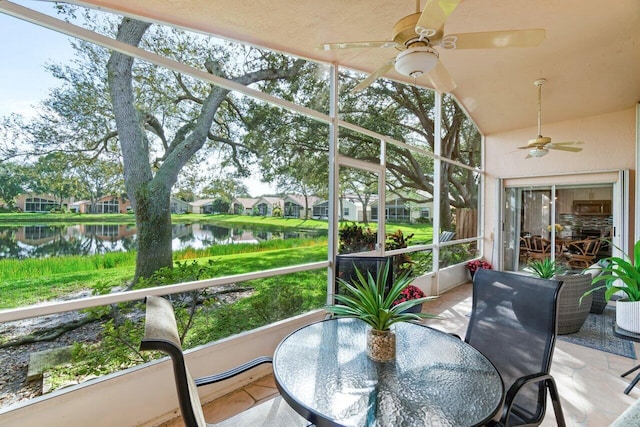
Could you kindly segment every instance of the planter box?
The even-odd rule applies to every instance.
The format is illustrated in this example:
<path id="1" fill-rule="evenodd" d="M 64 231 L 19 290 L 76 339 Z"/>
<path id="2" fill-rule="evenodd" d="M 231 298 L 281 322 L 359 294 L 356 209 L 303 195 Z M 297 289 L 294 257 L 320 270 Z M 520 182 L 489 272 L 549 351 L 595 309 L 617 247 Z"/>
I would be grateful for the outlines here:
<path id="1" fill-rule="evenodd" d="M 592 295 L 583 298 L 581 303 L 580 299 L 591 287 L 591 275 L 578 274 L 576 275 L 556 275 L 554 279 L 564 281 L 558 299 L 558 319 L 557 326 L 559 335 L 569 334 L 578 332 L 584 323 L 592 305 Z"/>
<path id="2" fill-rule="evenodd" d="M 621 328 L 634 333 L 640 333 L 640 302 L 631 302 L 625 299 L 616 301 L 616 324 Z"/>

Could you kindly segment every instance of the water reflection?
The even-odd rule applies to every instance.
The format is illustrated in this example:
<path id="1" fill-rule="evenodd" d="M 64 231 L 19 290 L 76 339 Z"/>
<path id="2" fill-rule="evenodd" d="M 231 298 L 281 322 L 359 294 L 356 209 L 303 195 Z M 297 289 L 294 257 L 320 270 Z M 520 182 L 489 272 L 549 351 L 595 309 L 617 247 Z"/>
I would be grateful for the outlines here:
<path id="1" fill-rule="evenodd" d="M 136 248 L 136 229 L 134 224 L 77 224 L 73 225 L 41 225 L 18 227 L 0 227 L 0 258 L 11 259 L 39 258 L 53 256 L 101 254 L 114 251 L 128 251 Z M 215 245 L 243 243 L 257 243 L 264 240 L 315 237 L 327 232 L 290 231 L 227 227 L 217 224 L 174 224 L 172 232 L 173 237 L 172 244 L 173 251 L 188 248 L 200 249 Z"/>

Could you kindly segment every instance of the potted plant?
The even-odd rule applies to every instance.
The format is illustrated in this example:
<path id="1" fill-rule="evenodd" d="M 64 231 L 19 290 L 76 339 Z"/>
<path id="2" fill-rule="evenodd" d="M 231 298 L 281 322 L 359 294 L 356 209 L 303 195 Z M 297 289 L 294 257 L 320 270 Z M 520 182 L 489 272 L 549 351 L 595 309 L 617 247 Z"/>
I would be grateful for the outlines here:
<path id="1" fill-rule="evenodd" d="M 352 317 L 360 319 L 370 326 L 367 337 L 367 354 L 373 360 L 383 362 L 392 361 L 395 357 L 395 333 L 390 329 L 393 324 L 404 321 L 418 321 L 423 318 L 435 317 L 426 313 L 411 313 L 407 310 L 435 297 L 425 297 L 410 299 L 396 303 L 401 297 L 402 291 L 409 286 L 412 280 L 407 273 L 401 275 L 385 290 L 389 269 L 389 262 L 384 267 L 380 268 L 375 279 L 370 272 L 365 276 L 356 268 L 356 277 L 351 283 L 339 278 L 338 280 L 345 290 L 346 294 L 336 294 L 335 298 L 339 304 L 327 306 L 327 310 L 339 317 Z"/>
<path id="2" fill-rule="evenodd" d="M 487 261 L 484 259 L 477 259 L 475 260 L 469 261 L 467 264 L 467 269 L 469 270 L 472 280 L 476 272 L 479 269 L 492 269 L 492 265 Z"/>
<path id="3" fill-rule="evenodd" d="M 422 290 L 416 286 L 410 285 L 403 289 L 400 293 L 399 297 L 393 303 L 394 306 L 406 301 L 418 299 L 425 298 L 426 296 Z M 407 308 L 404 312 L 415 313 L 420 313 L 422 308 L 422 303 Z"/>
<path id="4" fill-rule="evenodd" d="M 527 266 L 524 270 L 538 277 L 545 279 L 550 279 L 557 275 L 565 272 L 565 269 L 550 258 L 545 258 L 541 259 L 536 259 L 529 262 Z"/>
<path id="5" fill-rule="evenodd" d="M 566 274 L 565 268 L 549 258 L 531 260 L 524 270 L 538 277 L 545 279 L 554 279 L 563 281 L 558 298 L 558 306 L 557 331 L 558 335 L 564 335 L 578 332 L 584 323 L 590 311 L 592 299 L 591 295 L 583 304 L 582 296 L 589 288 L 591 284 L 591 276 L 583 274 Z"/>
<path id="6" fill-rule="evenodd" d="M 625 293 L 625 298 L 621 299 L 616 302 L 616 324 L 621 328 L 636 333 L 640 333 L 640 239 L 634 245 L 633 252 L 631 257 L 625 253 L 623 258 L 614 256 L 605 258 L 601 261 L 602 269 L 601 274 L 595 277 L 592 281 L 592 285 L 599 285 L 586 292 L 583 296 L 587 296 L 600 289 L 605 289 L 605 300 L 608 302 L 615 293 L 620 292 Z"/>

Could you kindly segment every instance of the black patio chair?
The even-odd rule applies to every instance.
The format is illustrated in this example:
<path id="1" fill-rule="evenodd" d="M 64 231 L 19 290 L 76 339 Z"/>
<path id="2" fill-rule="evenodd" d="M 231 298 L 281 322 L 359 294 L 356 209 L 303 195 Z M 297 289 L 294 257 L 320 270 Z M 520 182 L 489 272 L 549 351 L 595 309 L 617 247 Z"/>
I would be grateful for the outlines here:
<path id="1" fill-rule="evenodd" d="M 173 308 L 170 302 L 163 298 L 155 296 L 146 296 L 146 313 L 145 334 L 140 346 L 140 350 L 156 350 L 168 354 L 171 358 L 181 413 L 186 427 L 200 427 L 213 426 L 224 427 L 259 426 L 309 426 L 310 423 L 299 415 L 280 397 L 266 401 L 220 423 L 212 424 L 206 423 L 197 389 L 197 387 L 226 380 L 264 363 L 272 363 L 272 357 L 261 357 L 248 362 L 231 370 L 195 380 L 190 375 L 186 365 L 180 341 Z"/>
<path id="2" fill-rule="evenodd" d="M 496 367 L 503 379 L 506 392 L 505 401 L 497 423 L 492 425 L 505 426 L 538 426 L 545 417 L 547 389 L 551 398 L 558 426 L 565 426 L 559 395 L 554 379 L 549 373 L 556 339 L 558 298 L 562 281 L 541 279 L 512 273 L 486 269 L 479 269 L 474 276 L 472 310 L 465 341 L 483 353 Z"/>
<path id="3" fill-rule="evenodd" d="M 334 292 L 337 294 L 344 294 L 345 290 L 340 285 L 338 278 L 350 283 L 357 280 L 356 269 L 366 277 L 370 273 L 375 279 L 380 271 L 384 270 L 389 262 L 389 272 L 387 278 L 386 288 L 389 289 L 393 282 L 393 265 L 391 257 L 380 257 L 354 256 L 346 254 L 336 256 L 336 264 L 335 268 L 336 274 L 336 280 L 334 284 Z"/>

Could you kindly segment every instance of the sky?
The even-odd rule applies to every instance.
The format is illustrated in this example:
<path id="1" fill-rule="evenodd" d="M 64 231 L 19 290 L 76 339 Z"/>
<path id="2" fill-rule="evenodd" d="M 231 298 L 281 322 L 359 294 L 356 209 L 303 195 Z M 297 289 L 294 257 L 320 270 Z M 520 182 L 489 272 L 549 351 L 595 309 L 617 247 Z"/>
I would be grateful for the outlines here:
<path id="1" fill-rule="evenodd" d="M 57 81 L 44 70 L 44 65 L 47 61 L 58 60 L 66 60 L 72 57 L 72 50 L 66 36 L 7 15 L 0 13 L 0 44 L 1 48 L 0 85 L 0 115 L 4 116 L 10 113 L 29 113 L 30 105 L 36 104 L 47 95 L 48 91 Z M 45 2 L 15 2 L 43 12 L 52 11 L 52 4 Z"/>
<path id="2" fill-rule="evenodd" d="M 57 32 L 44 28 L 5 14 L 0 13 L 0 117 L 15 113 L 31 116 L 35 114 L 32 107 L 37 104 L 48 95 L 50 89 L 58 85 L 58 81 L 51 76 L 45 69 L 45 63 L 64 63 L 73 58 L 73 52 L 68 37 Z M 252 196 L 259 196 L 263 194 L 276 192 L 273 188 L 257 179 L 248 179 L 244 181 Z M 42 12 L 54 15 L 52 3 L 37 1 L 13 0 L 13 2 Z"/>

